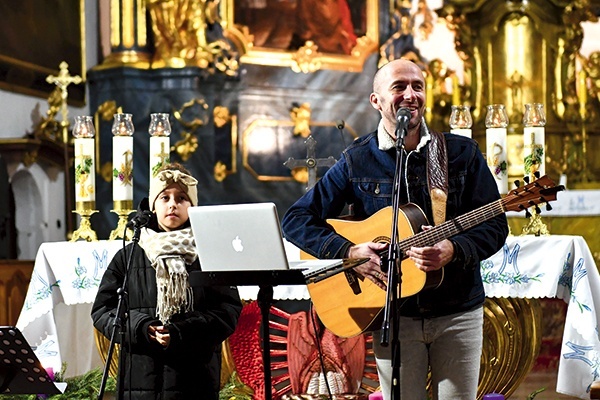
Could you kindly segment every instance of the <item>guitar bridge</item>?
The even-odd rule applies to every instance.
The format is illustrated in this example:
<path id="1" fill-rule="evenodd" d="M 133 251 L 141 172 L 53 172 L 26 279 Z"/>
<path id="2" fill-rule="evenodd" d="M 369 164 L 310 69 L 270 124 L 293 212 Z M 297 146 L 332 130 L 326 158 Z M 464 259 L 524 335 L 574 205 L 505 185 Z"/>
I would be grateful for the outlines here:
<path id="1" fill-rule="evenodd" d="M 345 275 L 349 285 L 355 295 L 362 293 L 359 282 L 357 278 L 356 274 L 353 270 L 349 270 L 344 272 Z"/>

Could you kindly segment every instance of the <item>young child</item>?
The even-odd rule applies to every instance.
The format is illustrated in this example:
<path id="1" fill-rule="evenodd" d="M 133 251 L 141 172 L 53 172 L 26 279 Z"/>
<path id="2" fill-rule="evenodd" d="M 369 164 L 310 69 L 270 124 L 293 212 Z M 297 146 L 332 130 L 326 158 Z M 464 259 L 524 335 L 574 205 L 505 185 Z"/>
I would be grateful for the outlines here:
<path id="1" fill-rule="evenodd" d="M 234 331 L 242 306 L 236 287 L 189 287 L 188 272 L 201 270 L 197 256 L 188 218 L 188 207 L 197 205 L 197 182 L 184 167 L 178 164 L 168 164 L 150 181 L 149 206 L 153 215 L 147 227 L 141 229 L 139 244 L 130 244 L 116 253 L 102 279 L 92 310 L 93 325 L 107 337 L 111 337 L 119 297 L 118 293 L 127 274 L 127 317 L 124 328 L 127 334 L 121 346 L 123 364 L 120 368 L 118 385 L 123 392 L 125 399 L 218 399 L 221 359 L 221 345 Z M 135 252 L 128 272 L 127 261 L 132 251 Z"/>

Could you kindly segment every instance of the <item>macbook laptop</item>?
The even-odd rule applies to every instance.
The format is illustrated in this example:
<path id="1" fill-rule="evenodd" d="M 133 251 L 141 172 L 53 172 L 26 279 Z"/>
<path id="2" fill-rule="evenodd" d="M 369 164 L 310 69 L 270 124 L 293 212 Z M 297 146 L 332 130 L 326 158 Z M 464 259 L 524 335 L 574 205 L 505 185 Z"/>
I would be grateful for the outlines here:
<path id="1" fill-rule="evenodd" d="M 294 268 L 301 268 L 306 278 L 317 275 L 325 271 L 344 267 L 344 259 L 289 261 L 285 248 L 275 203 L 252 203 L 244 204 L 202 206 L 189 207 L 188 212 L 202 270 L 207 272 L 222 271 L 255 271 L 284 270 Z"/>

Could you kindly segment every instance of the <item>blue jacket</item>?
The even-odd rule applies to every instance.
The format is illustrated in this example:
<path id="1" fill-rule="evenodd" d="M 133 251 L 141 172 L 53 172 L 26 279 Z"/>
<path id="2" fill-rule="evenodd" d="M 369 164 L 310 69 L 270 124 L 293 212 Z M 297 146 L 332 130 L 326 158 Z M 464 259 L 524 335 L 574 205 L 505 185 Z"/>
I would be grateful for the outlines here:
<path id="1" fill-rule="evenodd" d="M 391 206 L 396 156 L 395 148 L 385 151 L 378 149 L 377 131 L 356 140 L 343 152 L 339 161 L 317 182 L 315 186 L 290 207 L 282 219 L 282 228 L 285 238 L 308 253 L 319 258 L 343 258 L 352 242 L 333 231 L 325 220 L 338 217 L 351 205 L 352 214 L 359 219 L 365 219 L 384 207 Z M 501 214 L 452 237 L 457 249 L 458 257 L 446 266 L 442 283 L 437 289 L 424 290 L 408 298 L 401 308 L 401 315 L 416 317 L 430 317 L 446 315 L 471 309 L 484 303 L 485 295 L 479 267 L 479 262 L 492 255 L 502 247 L 508 233 L 506 215 Z M 476 142 L 471 139 L 451 134 L 445 134 L 448 156 L 448 196 L 446 214 L 447 220 L 460 216 L 481 206 L 494 202 L 500 198 L 496 183 Z M 405 155 L 401 173 L 400 204 L 413 203 L 421 208 L 432 226 L 432 208 L 428 191 L 426 154 L 430 147 L 426 145 Z M 390 228 L 383 234 L 389 237 L 391 226 L 390 220 Z"/>

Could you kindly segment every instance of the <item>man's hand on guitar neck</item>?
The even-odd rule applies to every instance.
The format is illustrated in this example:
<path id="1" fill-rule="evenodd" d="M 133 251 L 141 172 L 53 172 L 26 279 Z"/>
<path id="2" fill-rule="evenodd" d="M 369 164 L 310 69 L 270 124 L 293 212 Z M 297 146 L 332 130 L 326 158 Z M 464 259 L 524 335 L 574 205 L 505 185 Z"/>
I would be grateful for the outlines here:
<path id="1" fill-rule="evenodd" d="M 453 243 L 450 240 L 446 239 L 430 247 L 412 247 L 406 252 L 406 256 L 410 258 L 414 262 L 416 267 L 425 272 L 430 272 L 439 270 L 454 259 L 456 250 Z M 430 226 L 422 226 L 423 231 L 433 228 Z"/>
<path id="2" fill-rule="evenodd" d="M 388 247 L 387 243 L 366 242 L 364 243 L 354 245 L 349 248 L 347 256 L 349 258 L 369 258 L 369 261 L 354 268 L 354 270 L 360 275 L 374 282 L 379 287 L 386 291 L 387 276 L 381 269 L 380 265 L 381 261 L 379 254 Z"/>

